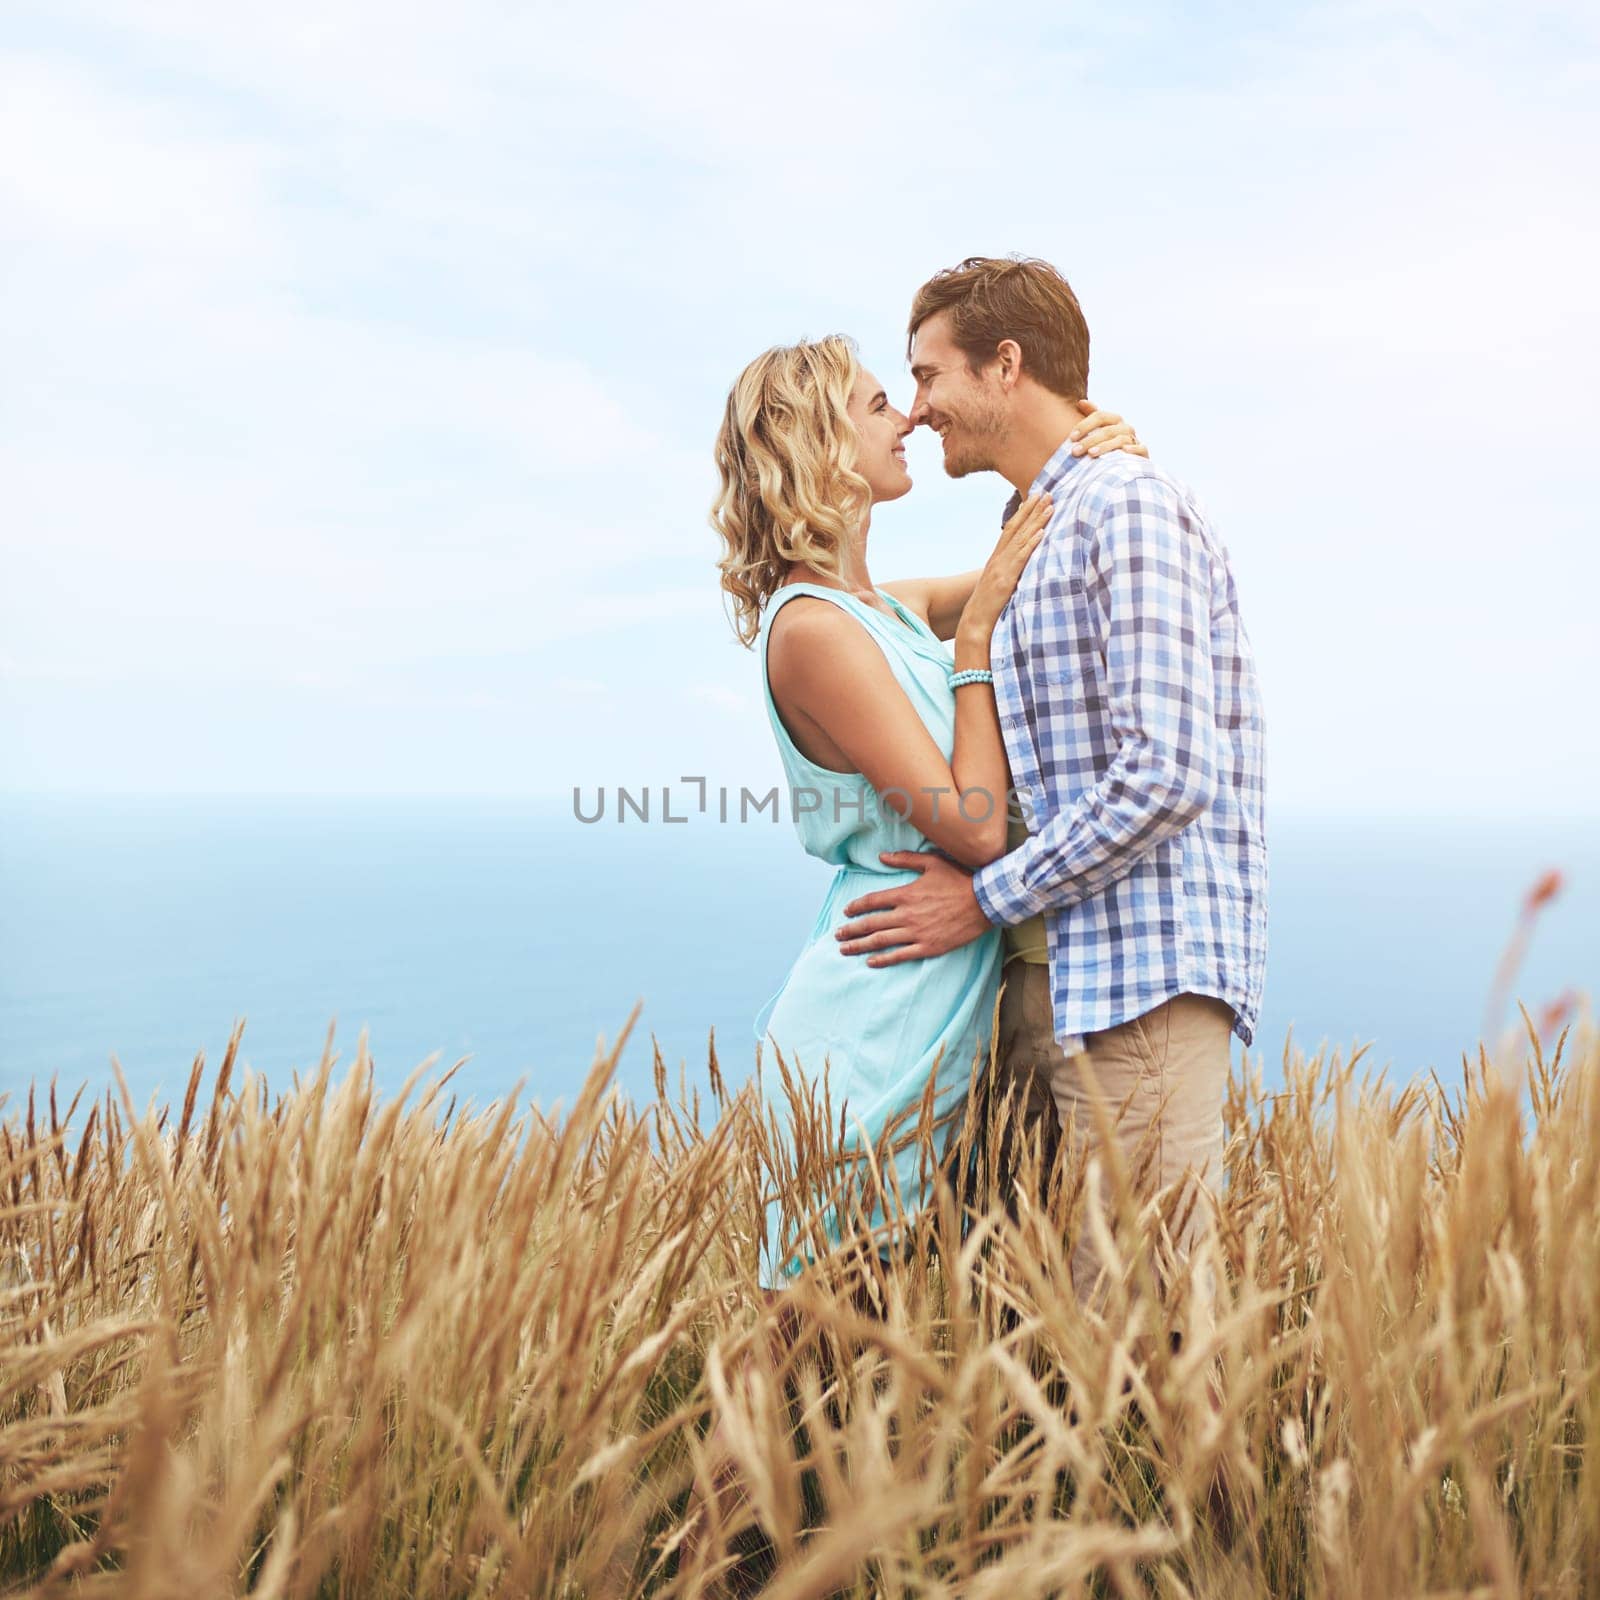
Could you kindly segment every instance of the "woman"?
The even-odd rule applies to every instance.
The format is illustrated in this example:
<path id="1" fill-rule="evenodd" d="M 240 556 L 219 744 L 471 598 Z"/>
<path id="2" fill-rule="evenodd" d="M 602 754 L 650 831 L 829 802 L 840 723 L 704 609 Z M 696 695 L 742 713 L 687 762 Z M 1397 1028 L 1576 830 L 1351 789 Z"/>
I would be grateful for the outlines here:
<path id="1" fill-rule="evenodd" d="M 711 518 L 726 547 L 718 563 L 740 638 L 760 652 L 769 716 L 788 776 L 796 824 L 804 849 L 838 868 L 811 933 L 786 981 L 757 1019 L 756 1030 L 802 1081 L 827 1080 L 834 1117 L 843 1106 L 847 1151 L 876 1147 L 885 1130 L 918 1107 L 931 1083 L 935 1119 L 952 1119 L 968 1089 L 975 1053 L 987 1049 L 1001 957 L 999 931 L 935 958 L 881 967 L 846 956 L 832 934 L 847 901 L 916 876 L 881 863 L 880 852 L 938 849 L 974 870 L 1006 852 L 1008 770 L 988 668 L 990 635 L 1049 519 L 1047 497 L 1022 502 L 980 572 L 876 587 L 869 576 L 867 546 L 873 508 L 910 492 L 903 442 L 911 427 L 842 337 L 769 350 L 745 368 L 731 391 L 715 451 L 722 484 Z M 781 1182 L 767 1215 L 759 1278 L 763 1289 L 779 1290 L 841 1226 L 831 1213 L 819 1218 L 826 1239 L 794 1227 L 792 1186 Z M 914 1140 L 901 1139 L 884 1177 L 909 1216 L 925 1204 L 923 1164 Z M 1142 449 L 1120 419 L 1083 403 L 1079 450 Z M 763 1091 L 781 1129 L 790 1119 L 788 1099 L 776 1070 L 763 1074 Z M 884 1206 L 876 1202 L 871 1221 L 883 1228 Z"/>

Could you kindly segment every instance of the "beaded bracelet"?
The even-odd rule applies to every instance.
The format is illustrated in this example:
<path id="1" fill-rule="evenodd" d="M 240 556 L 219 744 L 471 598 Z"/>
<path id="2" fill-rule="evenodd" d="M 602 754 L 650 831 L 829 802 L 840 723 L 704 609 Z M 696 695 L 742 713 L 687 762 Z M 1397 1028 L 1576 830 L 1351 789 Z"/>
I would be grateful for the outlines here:
<path id="1" fill-rule="evenodd" d="M 967 669 L 951 674 L 948 680 L 950 689 L 954 689 L 966 684 L 981 683 L 992 685 L 994 680 L 992 671 L 985 669 Z"/>

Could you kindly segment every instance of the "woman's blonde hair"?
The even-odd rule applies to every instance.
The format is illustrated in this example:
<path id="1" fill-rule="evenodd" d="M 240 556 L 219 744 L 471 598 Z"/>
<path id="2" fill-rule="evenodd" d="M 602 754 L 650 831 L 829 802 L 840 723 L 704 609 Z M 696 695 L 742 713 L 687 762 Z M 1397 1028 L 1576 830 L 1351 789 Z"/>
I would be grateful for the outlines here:
<path id="1" fill-rule="evenodd" d="M 856 471 L 858 434 L 846 410 L 859 370 L 854 343 L 841 335 L 767 350 L 744 369 L 730 391 L 714 454 L 722 483 L 709 519 L 726 544 L 718 563 L 721 586 L 733 599 L 735 631 L 748 647 L 757 637 L 762 608 L 792 567 L 801 562 L 839 578 L 843 552 L 871 500 L 867 481 Z"/>

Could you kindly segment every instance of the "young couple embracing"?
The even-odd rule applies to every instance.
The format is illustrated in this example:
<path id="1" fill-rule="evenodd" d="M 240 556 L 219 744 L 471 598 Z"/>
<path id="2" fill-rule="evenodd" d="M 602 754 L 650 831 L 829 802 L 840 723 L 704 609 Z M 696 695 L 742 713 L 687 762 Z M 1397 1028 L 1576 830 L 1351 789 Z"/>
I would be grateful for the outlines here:
<path id="1" fill-rule="evenodd" d="M 1108 1125 L 1153 1188 L 1219 1178 L 1231 1034 L 1251 1042 L 1262 995 L 1266 939 L 1263 726 L 1257 680 L 1226 552 L 1188 490 L 1150 461 L 1132 428 L 1088 402 L 1089 329 L 1066 279 L 1039 260 L 974 258 L 932 277 L 914 295 L 907 334 L 914 398 L 902 412 L 842 337 L 774 349 L 753 360 L 734 384 L 716 446 L 721 579 L 741 638 L 759 652 L 771 724 L 791 784 L 836 796 L 795 816 L 803 848 L 837 868 L 810 938 L 755 1030 L 800 1076 L 827 1081 L 854 1139 L 868 1145 L 929 1090 L 941 1117 L 959 1109 L 979 1053 L 1031 1114 L 1055 1118 L 1074 1155 L 1087 1157 Z M 867 546 L 874 508 L 910 492 L 903 440 L 918 425 L 939 433 L 949 476 L 994 471 L 1013 487 L 999 539 L 983 568 L 957 576 L 874 583 Z M 761 1261 L 761 1285 L 777 1292 L 806 1264 L 805 1242 L 782 1235 L 783 1206 L 773 1201 Z M 908 1211 L 925 1202 L 918 1152 L 908 1149 L 894 1175 Z M 1072 1247 L 1074 1289 L 1087 1300 L 1101 1267 L 1087 1236 Z M 1167 1260 L 1187 1254 L 1210 1214 L 1201 1202 L 1163 1248 Z M 762 1084 L 781 1122 L 786 1106 L 775 1071 Z"/>

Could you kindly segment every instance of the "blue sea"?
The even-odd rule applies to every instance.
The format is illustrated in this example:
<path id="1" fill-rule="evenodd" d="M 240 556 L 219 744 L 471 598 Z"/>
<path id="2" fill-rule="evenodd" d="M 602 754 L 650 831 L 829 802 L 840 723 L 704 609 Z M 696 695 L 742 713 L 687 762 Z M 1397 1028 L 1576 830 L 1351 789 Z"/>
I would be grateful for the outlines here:
<path id="1" fill-rule="evenodd" d="M 618 1081 L 636 1096 L 650 1092 L 652 1034 L 669 1063 L 703 1080 L 709 1030 L 730 1078 L 751 1070 L 753 1015 L 778 985 L 811 926 L 829 871 L 803 856 L 787 824 L 577 822 L 569 802 L 38 798 L 0 798 L 0 1095 L 15 1104 L 33 1082 L 105 1089 L 115 1056 L 137 1102 L 180 1094 L 197 1051 L 214 1067 L 236 1019 L 246 1019 L 242 1058 L 277 1090 L 318 1062 L 330 1024 L 341 1061 L 350 1061 L 365 1030 L 382 1087 L 395 1090 L 424 1059 L 464 1063 L 454 1087 L 482 1105 L 519 1087 L 545 1107 L 571 1102 L 602 1040 L 613 1042 L 636 1001 L 643 1012 L 622 1057 Z M 1593 823 L 1391 822 L 1279 817 L 1271 823 L 1271 934 L 1265 1015 L 1251 1055 L 1275 1081 L 1286 1049 L 1364 1046 L 1399 1079 L 1432 1067 L 1453 1078 L 1480 1035 L 1493 973 L 1529 884 L 1546 868 L 1561 868 L 1566 885 L 1538 922 L 1516 991 L 1534 1009 L 1568 989 L 1594 992 L 1600 964 L 1600 828 Z"/>

